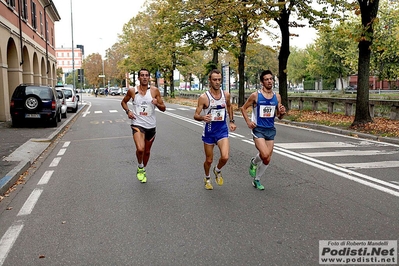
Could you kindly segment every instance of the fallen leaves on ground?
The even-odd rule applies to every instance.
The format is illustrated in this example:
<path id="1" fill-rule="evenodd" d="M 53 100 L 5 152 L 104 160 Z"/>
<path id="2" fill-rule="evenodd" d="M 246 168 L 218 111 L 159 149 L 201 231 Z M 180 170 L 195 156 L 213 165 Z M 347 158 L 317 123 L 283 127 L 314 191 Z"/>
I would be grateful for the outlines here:
<path id="1" fill-rule="evenodd" d="M 354 116 L 348 116 L 341 114 L 334 113 L 330 114 L 326 112 L 319 111 L 293 110 L 289 110 L 288 115 L 284 118 L 293 121 L 314 123 L 344 129 L 353 130 L 359 132 L 371 134 L 380 136 L 389 137 L 399 137 L 399 120 L 392 120 L 384 118 L 376 117 L 378 118 L 373 118 L 373 122 L 368 123 L 361 126 L 351 126 L 354 120 Z M 185 105 L 190 106 L 197 106 L 197 99 L 188 99 L 176 97 L 177 98 L 168 98 L 167 102 Z M 237 104 L 233 104 L 233 108 L 235 112 L 240 112 Z"/>
<path id="2" fill-rule="evenodd" d="M 365 133 L 382 136 L 393 137 L 399 137 L 399 121 L 379 117 L 373 118 L 373 122 L 370 122 L 363 125 L 351 126 L 354 120 L 354 116 L 346 116 L 342 114 L 330 114 L 326 112 L 316 111 L 308 111 L 290 110 L 286 118 L 293 121 L 302 122 L 307 122 L 321 124 L 338 128 L 356 130 L 354 131 Z"/>

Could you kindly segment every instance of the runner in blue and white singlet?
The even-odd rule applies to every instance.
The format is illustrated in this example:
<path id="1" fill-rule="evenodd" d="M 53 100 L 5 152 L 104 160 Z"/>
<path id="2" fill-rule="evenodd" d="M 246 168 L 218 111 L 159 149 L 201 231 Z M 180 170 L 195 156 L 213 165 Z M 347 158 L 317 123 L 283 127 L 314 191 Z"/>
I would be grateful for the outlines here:
<path id="1" fill-rule="evenodd" d="M 222 167 L 227 163 L 229 156 L 229 129 L 233 132 L 236 128 L 233 117 L 233 110 L 230 101 L 230 96 L 229 92 L 224 92 L 221 88 L 221 72 L 215 68 L 209 74 L 209 90 L 200 95 L 194 116 L 195 120 L 203 122 L 203 128 L 202 139 L 204 146 L 205 155 L 204 168 L 205 175 L 204 182 L 205 189 L 209 190 L 213 189 L 210 178 L 210 170 L 213 160 L 213 150 L 215 145 L 218 146 L 220 153 L 220 157 L 217 164 L 213 167 L 213 172 L 215 175 L 215 181 L 219 186 L 223 186 L 223 179 L 221 171 Z M 228 127 L 226 123 L 226 116 L 228 115 L 230 119 Z"/>
<path id="2" fill-rule="evenodd" d="M 228 137 L 228 128 L 226 122 L 226 103 L 225 96 L 223 91 L 221 91 L 221 99 L 215 99 L 209 91 L 205 92 L 205 93 L 209 100 L 209 106 L 201 111 L 203 115 L 211 114 L 211 122 L 204 122 L 203 126 L 203 130 L 202 139 L 204 143 L 211 144 L 215 144 L 221 139 Z"/>

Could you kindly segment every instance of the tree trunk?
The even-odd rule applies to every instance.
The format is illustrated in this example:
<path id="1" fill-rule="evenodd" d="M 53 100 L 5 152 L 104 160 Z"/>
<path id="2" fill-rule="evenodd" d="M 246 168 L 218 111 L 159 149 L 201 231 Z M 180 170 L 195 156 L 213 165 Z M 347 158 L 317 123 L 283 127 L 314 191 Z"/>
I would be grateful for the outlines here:
<path id="1" fill-rule="evenodd" d="M 355 118 L 352 125 L 364 124 L 372 121 L 370 114 L 369 107 L 369 83 L 370 51 L 369 46 L 370 48 L 370 42 L 366 41 L 361 41 L 359 44 L 359 49 L 358 72 L 358 84 L 357 88 L 356 109 Z"/>
<path id="2" fill-rule="evenodd" d="M 358 76 L 358 82 L 356 104 L 356 110 L 354 122 L 353 121 L 352 126 L 365 124 L 372 121 L 369 109 L 369 86 L 370 64 L 371 51 L 370 50 L 373 40 L 374 31 L 373 30 L 373 24 L 378 12 L 379 0 L 370 1 L 364 0 L 358 0 L 361 10 L 362 24 L 364 31 L 360 40 L 359 45 Z"/>
<path id="3" fill-rule="evenodd" d="M 248 39 L 248 21 L 247 19 L 243 19 L 243 25 L 242 29 L 241 36 L 239 36 L 240 40 L 240 52 L 238 56 L 238 62 L 239 84 L 239 93 L 238 106 L 241 107 L 245 102 L 245 89 L 244 85 L 245 81 L 245 56 Z"/>
<path id="4" fill-rule="evenodd" d="M 278 57 L 279 61 L 278 79 L 279 81 L 279 94 L 281 95 L 281 99 L 282 103 L 288 111 L 288 104 L 287 81 L 287 64 L 290 53 L 289 44 L 289 39 L 290 35 L 289 30 L 289 19 L 290 13 L 284 5 L 280 11 L 280 17 L 274 20 L 278 23 L 281 33 L 281 45 L 279 55 Z M 281 0 L 278 1 L 281 2 Z"/>

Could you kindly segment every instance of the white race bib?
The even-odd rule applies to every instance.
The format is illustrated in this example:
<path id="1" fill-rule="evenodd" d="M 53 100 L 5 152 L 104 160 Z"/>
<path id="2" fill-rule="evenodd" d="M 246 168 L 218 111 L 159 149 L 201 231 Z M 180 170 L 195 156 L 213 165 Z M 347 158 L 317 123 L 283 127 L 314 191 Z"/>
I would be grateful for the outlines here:
<path id="1" fill-rule="evenodd" d="M 211 114 L 212 118 L 211 121 L 224 121 L 226 110 L 224 108 L 222 109 L 213 109 L 211 110 Z"/>
<path id="2" fill-rule="evenodd" d="M 151 116 L 152 114 L 152 109 L 147 103 L 143 103 L 143 104 L 137 106 L 136 108 L 136 112 L 138 115 L 145 116 Z"/>
<path id="3" fill-rule="evenodd" d="M 273 117 L 275 116 L 275 112 L 276 106 L 268 105 L 260 105 L 259 112 L 259 117 L 262 118 L 266 118 Z"/>

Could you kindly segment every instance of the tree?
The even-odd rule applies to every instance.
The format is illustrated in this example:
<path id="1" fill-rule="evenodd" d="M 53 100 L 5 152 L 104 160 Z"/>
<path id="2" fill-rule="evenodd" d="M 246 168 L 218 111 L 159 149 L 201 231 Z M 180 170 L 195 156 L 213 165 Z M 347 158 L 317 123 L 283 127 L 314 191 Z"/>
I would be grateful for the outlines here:
<path id="1" fill-rule="evenodd" d="M 60 67 L 59 67 L 56 69 L 57 83 L 62 83 L 63 69 Z"/>
<path id="2" fill-rule="evenodd" d="M 371 46 L 373 42 L 374 34 L 374 24 L 376 22 L 379 4 L 379 0 L 358 0 L 359 6 L 355 13 L 361 15 L 361 24 L 358 49 L 359 47 L 358 74 L 358 83 L 356 105 L 356 110 L 354 122 L 352 124 L 353 126 L 365 124 L 372 121 L 369 109 L 369 82 L 370 70 Z"/>
<path id="3" fill-rule="evenodd" d="M 270 69 L 273 73 L 277 73 L 278 67 L 277 52 L 273 48 L 257 43 L 249 43 L 247 49 L 245 63 L 246 69 L 245 74 L 246 80 L 248 84 L 253 84 L 257 87 L 260 82 L 259 77 L 260 72 L 265 69 Z"/>
<path id="4" fill-rule="evenodd" d="M 290 27 L 304 27 L 304 25 L 298 22 L 306 18 L 311 26 L 316 26 L 321 23 L 325 23 L 336 17 L 335 13 L 337 10 L 333 9 L 331 14 L 328 9 L 328 3 L 336 5 L 336 0 L 318 0 L 315 2 L 322 4 L 322 9 L 320 10 L 315 9 L 312 5 L 313 1 L 311 0 L 292 1 L 280 0 L 276 1 L 272 0 L 264 0 L 264 12 L 270 15 L 279 26 L 281 37 L 281 42 L 279 54 L 279 68 L 278 72 L 279 86 L 279 93 L 280 93 L 283 105 L 288 106 L 287 81 L 287 65 L 290 54 L 290 49 L 289 38 L 296 35 L 290 34 Z M 290 17 L 293 12 L 296 16 L 296 21 L 290 21 Z"/>
<path id="5" fill-rule="evenodd" d="M 356 23 L 356 19 L 352 17 L 333 26 L 326 25 L 319 28 L 319 35 L 315 43 L 318 53 L 314 59 L 318 61 L 315 66 L 318 70 L 317 71 L 326 82 L 333 84 L 339 78 L 341 85 L 340 87 L 343 89 L 343 79 L 352 74 L 357 74 L 357 63 L 358 59 L 357 54 L 357 48 L 356 43 L 352 37 L 353 33 L 353 27 Z"/>
<path id="6" fill-rule="evenodd" d="M 119 62 L 123 61 L 124 57 L 123 48 L 122 48 L 120 43 L 115 43 L 111 48 L 107 50 L 106 55 L 107 53 L 106 68 L 106 75 L 111 84 L 116 84 L 121 85 L 122 81 L 125 77 L 125 73 L 126 73 L 124 68 L 119 66 Z"/>
<path id="7" fill-rule="evenodd" d="M 375 75 L 377 75 L 380 80 L 396 81 L 399 76 L 399 48 L 397 44 L 399 39 L 399 29 L 397 25 L 399 24 L 399 8 L 398 3 L 389 0 L 381 1 L 381 5 L 379 9 L 379 18 L 374 26 L 375 31 L 371 53 L 371 72 Z"/>
<path id="8" fill-rule="evenodd" d="M 89 55 L 84 59 L 82 67 L 85 69 L 85 77 L 87 84 L 89 84 L 95 87 L 99 87 L 100 84 L 103 84 L 103 78 L 99 77 L 99 75 L 103 74 L 102 67 L 103 62 L 101 55 L 98 53 L 94 53 L 96 54 L 91 54 Z"/>
<path id="9" fill-rule="evenodd" d="M 244 86 L 245 78 L 245 60 L 247 47 L 248 43 L 254 42 L 259 34 L 257 34 L 261 27 L 261 20 L 266 18 L 260 14 L 260 10 L 261 6 L 256 1 L 242 0 L 237 0 L 235 5 L 231 7 L 230 11 L 232 16 L 228 18 L 230 19 L 228 24 L 231 28 L 230 33 L 237 38 L 234 46 L 228 48 L 229 51 L 236 55 L 238 62 L 239 90 L 238 106 L 242 106 L 244 103 L 245 90 Z"/>

